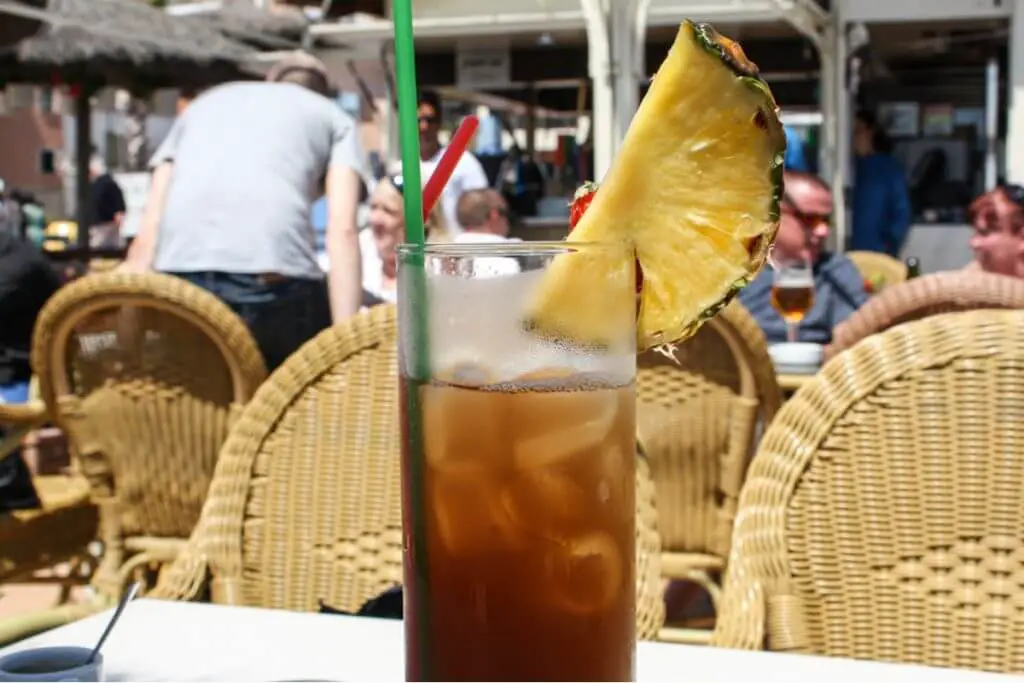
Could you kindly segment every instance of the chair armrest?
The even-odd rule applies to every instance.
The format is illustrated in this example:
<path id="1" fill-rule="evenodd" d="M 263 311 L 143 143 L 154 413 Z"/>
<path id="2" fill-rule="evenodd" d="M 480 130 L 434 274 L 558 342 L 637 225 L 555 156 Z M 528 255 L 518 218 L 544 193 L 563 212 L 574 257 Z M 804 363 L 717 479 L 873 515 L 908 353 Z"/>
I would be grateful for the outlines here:
<path id="1" fill-rule="evenodd" d="M 4 647 L 35 635 L 73 622 L 103 610 L 111 606 L 104 602 L 90 602 L 65 605 L 52 609 L 0 619 L 0 647 Z"/>
<path id="2" fill-rule="evenodd" d="M 49 420 L 49 415 L 45 405 L 41 400 L 32 400 L 26 403 L 8 404 L 0 404 L 0 426 L 6 425 L 37 427 Z"/>

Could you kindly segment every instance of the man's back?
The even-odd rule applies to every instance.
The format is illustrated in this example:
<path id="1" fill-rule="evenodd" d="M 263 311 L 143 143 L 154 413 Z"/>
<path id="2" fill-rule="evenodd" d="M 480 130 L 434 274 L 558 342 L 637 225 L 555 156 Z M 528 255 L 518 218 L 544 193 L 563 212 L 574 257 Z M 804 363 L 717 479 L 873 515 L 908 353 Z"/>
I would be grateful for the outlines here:
<path id="1" fill-rule="evenodd" d="M 208 91 L 194 101 L 175 125 L 151 163 L 173 161 L 174 169 L 161 222 L 155 264 L 157 270 L 179 272 L 275 273 L 292 277 L 313 278 L 321 277 L 309 215 L 311 202 L 323 193 L 323 182 L 329 164 L 340 162 L 356 170 L 363 167 L 355 122 L 328 99 L 291 83 L 231 83 Z"/>

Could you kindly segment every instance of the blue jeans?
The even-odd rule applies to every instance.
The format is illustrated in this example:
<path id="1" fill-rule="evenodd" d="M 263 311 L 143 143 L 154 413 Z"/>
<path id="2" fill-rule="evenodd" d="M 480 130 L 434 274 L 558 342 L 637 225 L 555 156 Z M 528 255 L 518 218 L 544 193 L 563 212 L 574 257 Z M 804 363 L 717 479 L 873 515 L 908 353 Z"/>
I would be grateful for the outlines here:
<path id="1" fill-rule="evenodd" d="M 228 305 L 249 327 L 263 355 L 269 371 L 273 371 L 289 356 L 306 342 L 331 325 L 331 319 L 326 280 L 260 276 L 252 274 L 235 274 L 214 272 L 171 273 L 211 292 Z"/>

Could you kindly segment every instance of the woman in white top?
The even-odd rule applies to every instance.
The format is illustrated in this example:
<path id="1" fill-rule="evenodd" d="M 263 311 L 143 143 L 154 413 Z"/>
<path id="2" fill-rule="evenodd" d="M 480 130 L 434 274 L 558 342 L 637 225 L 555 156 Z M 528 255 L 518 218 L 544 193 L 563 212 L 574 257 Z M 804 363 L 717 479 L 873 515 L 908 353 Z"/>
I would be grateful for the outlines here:
<path id="1" fill-rule="evenodd" d="M 397 246 L 404 241 L 405 226 L 403 197 L 404 185 L 401 175 L 393 175 L 378 182 L 370 198 L 369 226 L 360 236 L 360 244 L 363 254 L 363 307 L 384 303 L 394 303 L 397 299 Z M 436 206 L 426 221 L 425 228 L 428 241 L 435 242 L 450 241 L 442 213 Z"/>

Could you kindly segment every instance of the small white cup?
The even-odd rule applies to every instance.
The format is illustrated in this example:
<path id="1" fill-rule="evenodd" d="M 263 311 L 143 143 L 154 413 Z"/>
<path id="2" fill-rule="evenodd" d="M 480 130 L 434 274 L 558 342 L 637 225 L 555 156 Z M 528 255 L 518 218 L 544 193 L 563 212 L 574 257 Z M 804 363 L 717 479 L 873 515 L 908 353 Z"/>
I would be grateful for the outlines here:
<path id="1" fill-rule="evenodd" d="M 53 682 L 61 681 L 78 682 L 96 682 L 103 681 L 103 661 L 102 654 L 98 654 L 90 664 L 85 663 L 92 649 L 70 646 L 56 646 L 31 649 L 15 652 L 0 659 L 0 681 Z"/>

